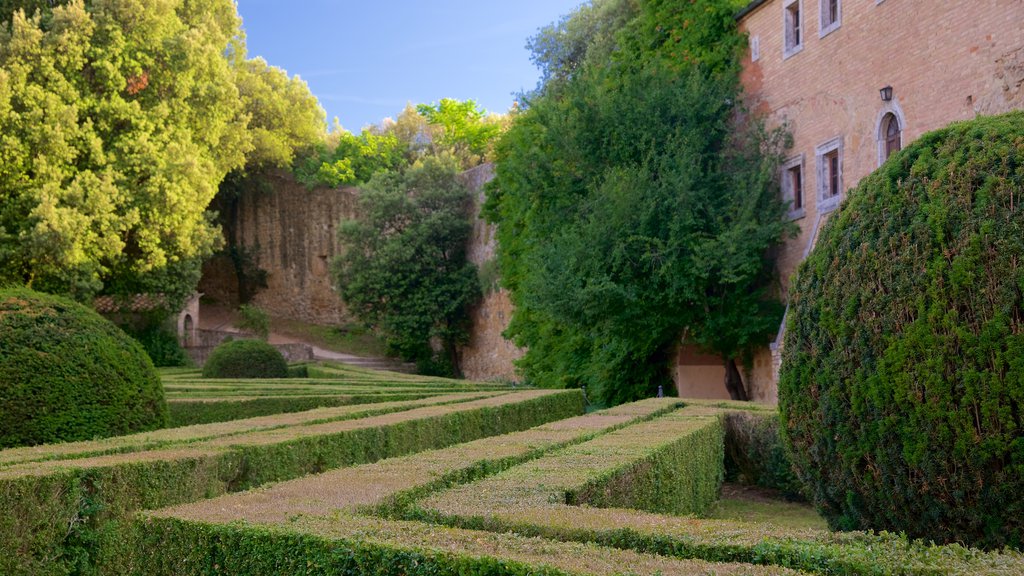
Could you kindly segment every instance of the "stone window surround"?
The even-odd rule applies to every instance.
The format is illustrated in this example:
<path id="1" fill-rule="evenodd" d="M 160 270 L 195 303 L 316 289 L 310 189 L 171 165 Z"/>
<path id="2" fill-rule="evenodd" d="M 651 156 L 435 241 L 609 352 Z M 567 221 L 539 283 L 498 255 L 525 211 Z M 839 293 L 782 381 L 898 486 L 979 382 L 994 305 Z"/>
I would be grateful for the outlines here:
<path id="1" fill-rule="evenodd" d="M 825 15 L 827 11 L 827 6 L 830 0 L 819 0 L 819 38 L 823 38 L 841 27 L 843 10 L 842 5 L 842 0 L 836 0 L 837 4 L 837 17 L 835 21 L 830 24 L 826 24 L 825 19 Z"/>
<path id="2" fill-rule="evenodd" d="M 783 61 L 797 54 L 803 50 L 806 38 L 805 16 L 803 4 L 804 0 L 784 0 L 782 13 L 783 37 Z M 799 16 L 800 43 L 790 46 L 791 31 L 789 27 L 790 23 L 790 12 L 789 7 L 796 4 Z"/>
<path id="3" fill-rule="evenodd" d="M 816 159 L 817 193 L 817 213 L 823 214 L 833 211 L 838 207 L 845 196 L 845 192 L 843 180 L 844 165 L 843 150 L 843 136 L 838 136 L 818 146 L 815 152 Z M 838 178 L 838 193 L 834 196 L 827 198 L 825 194 L 828 184 L 826 176 L 825 156 L 833 152 L 837 152 L 839 169 Z"/>
<path id="4" fill-rule="evenodd" d="M 889 114 L 893 114 L 899 123 L 901 131 L 901 148 L 908 143 L 905 136 L 908 125 L 904 114 L 897 98 L 894 97 L 890 102 L 885 102 L 877 115 L 875 124 L 876 128 L 877 156 L 877 166 L 881 166 L 886 161 L 885 152 L 886 136 L 884 132 L 885 128 L 885 119 Z"/>
<path id="5" fill-rule="evenodd" d="M 792 181 L 789 177 L 789 171 L 794 168 L 799 167 L 802 187 L 801 194 L 802 203 L 800 208 L 794 208 L 792 203 L 787 214 L 789 220 L 797 220 L 806 216 L 806 201 L 807 203 L 806 190 L 807 174 L 805 164 L 805 155 L 802 153 L 785 161 L 781 167 L 781 184 L 783 200 L 792 202 L 796 196 L 791 188 Z"/>

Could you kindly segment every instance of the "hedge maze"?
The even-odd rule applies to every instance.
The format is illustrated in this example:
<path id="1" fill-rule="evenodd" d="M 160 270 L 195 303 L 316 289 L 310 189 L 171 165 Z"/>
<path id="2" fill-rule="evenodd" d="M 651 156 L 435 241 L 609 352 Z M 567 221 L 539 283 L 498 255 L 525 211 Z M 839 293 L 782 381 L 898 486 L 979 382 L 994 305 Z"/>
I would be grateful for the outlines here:
<path id="1" fill-rule="evenodd" d="M 717 499 L 725 470 L 725 455 L 751 449 L 726 445 L 743 435 L 729 428 L 753 420 L 774 421 L 774 411 L 746 405 L 654 398 L 585 415 L 580 391 L 531 390 L 310 365 L 305 379 L 240 381 L 203 379 L 188 370 L 164 373 L 169 396 L 198 404 L 211 397 L 226 405 L 268 398 L 324 398 L 360 396 L 381 400 L 193 425 L 108 439 L 0 451 L 0 574 L 198 575 L 503 574 L 1015 574 L 1024 573 L 1024 558 L 1018 553 L 985 553 L 956 546 L 931 546 L 889 534 L 839 533 L 700 518 Z M 415 390 L 416 399 L 393 399 L 395 391 Z"/>

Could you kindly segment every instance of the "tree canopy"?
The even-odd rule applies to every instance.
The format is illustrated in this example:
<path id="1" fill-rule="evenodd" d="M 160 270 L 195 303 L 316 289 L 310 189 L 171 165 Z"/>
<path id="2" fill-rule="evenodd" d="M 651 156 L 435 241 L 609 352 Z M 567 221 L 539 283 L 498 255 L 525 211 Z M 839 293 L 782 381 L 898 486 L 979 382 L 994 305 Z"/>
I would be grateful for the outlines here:
<path id="1" fill-rule="evenodd" d="M 594 386 L 605 402 L 621 402 L 654 393 L 659 385 L 670 385 L 668 366 L 681 337 L 721 356 L 732 376 L 733 397 L 746 398 L 736 367 L 758 345 L 767 342 L 781 321 L 782 305 L 770 297 L 773 277 L 768 251 L 782 240 L 787 229 L 775 179 L 782 141 L 781 135 L 765 133 L 738 113 L 738 55 L 744 43 L 732 18 L 735 2 L 715 0 L 670 3 L 641 1 L 631 19 L 620 16 L 629 6 L 606 2 L 583 8 L 576 17 L 593 18 L 596 9 L 608 19 L 602 26 L 586 21 L 578 26 L 602 34 L 581 35 L 607 44 L 614 28 L 614 46 L 601 46 L 602 58 L 552 58 L 551 54 L 580 54 L 579 48 L 560 49 L 550 29 L 540 33 L 555 40 L 534 42 L 557 84 L 540 89 L 497 146 L 497 176 L 488 199 L 488 215 L 499 224 L 499 265 L 516 307 L 509 334 L 528 351 L 519 366 L 531 382 L 546 386 Z M 559 28 L 570 32 L 579 27 L 569 18 Z M 575 44 L 580 34 L 561 34 Z"/>
<path id="2" fill-rule="evenodd" d="M 140 0 L 74 0 L 68 3 L 6 2 L 0 40 L 0 283 L 27 284 L 37 289 L 87 299 L 97 293 L 161 292 L 176 300 L 195 288 L 201 262 L 221 241 L 207 209 L 225 175 L 250 163 L 287 163 L 295 147 L 323 136 L 323 113 L 304 85 L 259 60 L 247 61 L 235 4 L 228 0 L 172 0 L 157 3 Z M 20 8 L 41 8 L 27 15 Z"/>
<path id="3" fill-rule="evenodd" d="M 359 318 L 381 331 L 391 349 L 407 360 L 416 361 L 423 372 L 447 374 L 458 371 L 457 346 L 468 338 L 468 309 L 478 297 L 480 291 L 476 267 L 467 261 L 466 250 L 472 228 L 469 218 L 470 192 L 457 178 L 458 164 L 451 156 L 427 156 L 405 170 L 381 172 L 362 188 L 359 202 L 360 218 L 342 223 L 338 233 L 345 252 L 333 264 L 341 298 Z M 432 348 L 432 340 L 441 343 L 440 353 Z"/>

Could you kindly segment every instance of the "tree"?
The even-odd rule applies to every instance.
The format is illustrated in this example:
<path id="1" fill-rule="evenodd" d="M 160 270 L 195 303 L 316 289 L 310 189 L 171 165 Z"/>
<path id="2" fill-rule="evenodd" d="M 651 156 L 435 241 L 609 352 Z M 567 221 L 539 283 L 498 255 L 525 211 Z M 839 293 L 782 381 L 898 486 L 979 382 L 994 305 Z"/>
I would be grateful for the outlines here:
<path id="1" fill-rule="evenodd" d="M 781 242 L 788 228 L 774 178 L 782 142 L 780 134 L 768 134 L 738 113 L 738 54 L 743 42 L 731 18 L 733 2 L 700 0 L 690 3 L 641 2 L 641 12 L 620 30 L 610 60 L 590 62 L 559 81 L 558 90 L 544 91 L 518 116 L 498 147 L 497 177 L 489 195 L 487 213 L 499 224 L 499 262 L 516 309 L 508 334 L 529 350 L 519 365 L 531 382 L 547 386 L 593 385 L 606 402 L 618 403 L 654 393 L 658 386 L 670 384 L 668 366 L 681 335 L 722 357 L 730 377 L 726 383 L 733 397 L 746 399 L 737 364 L 774 334 L 783 311 L 780 303 L 770 297 L 773 277 L 769 249 Z M 685 32 L 690 28 L 702 30 L 697 36 Z"/>
<path id="2" fill-rule="evenodd" d="M 323 113 L 304 84 L 260 60 L 245 60 L 245 48 L 235 4 L 227 0 L 173 0 L 157 3 L 141 0 L 48 1 L 14 0 L 1 4 L 3 21 L 0 39 L 0 283 L 23 284 L 86 301 L 98 292 L 113 294 L 157 292 L 167 295 L 172 306 L 194 290 L 202 260 L 218 247 L 221 239 L 208 207 L 225 176 L 246 167 L 288 163 L 295 150 L 323 137 Z"/>
<path id="3" fill-rule="evenodd" d="M 250 146 L 244 114 L 226 53 L 236 48 L 239 22 L 233 3 L 223 0 L 153 3 L 140 0 L 96 0 L 88 9 L 78 0 L 33 17 L 15 11 L 0 33 L 0 280 L 85 299 L 101 290 L 157 291 L 180 296 L 192 290 L 200 259 L 211 252 L 219 240 L 206 209 L 225 173 L 242 165 Z"/>
<path id="4" fill-rule="evenodd" d="M 463 169 L 468 169 L 481 163 L 490 150 L 501 129 L 500 117 L 489 116 L 473 100 L 459 101 L 445 98 L 433 105 L 421 104 L 415 109 L 427 120 L 429 125 L 438 128 L 433 135 L 433 147 L 435 153 L 446 152 L 458 159 Z"/>
<path id="5" fill-rule="evenodd" d="M 342 298 L 357 317 L 380 330 L 391 348 L 405 359 L 416 361 L 425 372 L 453 373 L 458 371 L 457 348 L 468 338 L 468 308 L 477 299 L 480 290 L 475 266 L 466 260 L 466 247 L 471 231 L 469 218 L 470 192 L 457 178 L 457 165 L 451 157 L 427 156 L 405 170 L 378 173 L 363 189 L 359 201 L 360 219 L 342 222 L 338 234 L 345 251 L 334 263 L 335 278 Z M 441 343 L 440 355 L 431 347 L 434 341 Z"/>

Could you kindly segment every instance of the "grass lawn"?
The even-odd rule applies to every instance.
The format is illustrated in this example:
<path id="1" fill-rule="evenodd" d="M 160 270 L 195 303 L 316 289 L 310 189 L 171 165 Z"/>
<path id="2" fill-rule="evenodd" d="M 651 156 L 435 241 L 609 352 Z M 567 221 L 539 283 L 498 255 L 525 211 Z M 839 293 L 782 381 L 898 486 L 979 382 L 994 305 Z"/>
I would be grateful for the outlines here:
<path id="1" fill-rule="evenodd" d="M 327 350 L 359 356 L 382 358 L 388 357 L 384 341 L 365 328 L 353 325 L 341 326 L 325 326 L 310 324 L 295 319 L 271 318 L 271 331 L 278 334 L 297 339 Z"/>
<path id="2" fill-rule="evenodd" d="M 768 523 L 782 527 L 798 529 L 804 528 L 824 530 L 828 529 L 827 523 L 809 503 L 788 501 L 777 492 L 762 488 L 728 484 L 722 487 L 722 497 L 705 516 L 712 519 L 762 523 Z"/>

